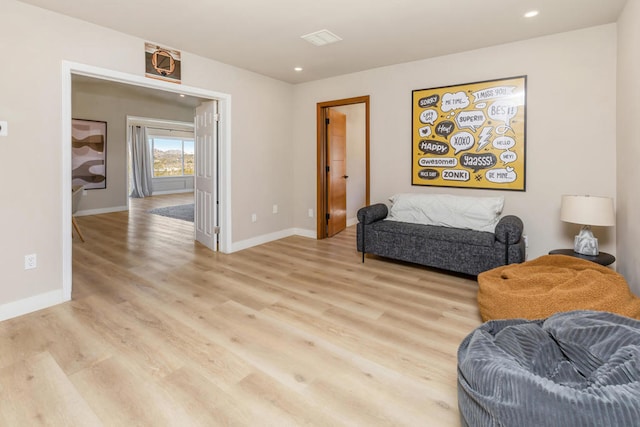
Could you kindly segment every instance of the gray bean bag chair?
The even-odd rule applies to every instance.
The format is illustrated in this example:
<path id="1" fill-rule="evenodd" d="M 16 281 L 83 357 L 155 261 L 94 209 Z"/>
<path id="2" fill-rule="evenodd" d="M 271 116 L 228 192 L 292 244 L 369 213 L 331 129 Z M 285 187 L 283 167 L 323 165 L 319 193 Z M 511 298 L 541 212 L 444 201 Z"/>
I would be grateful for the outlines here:
<path id="1" fill-rule="evenodd" d="M 574 311 L 556 314 L 545 320 L 512 319 L 488 321 L 464 339 L 458 350 L 458 402 L 463 426 L 498 426 L 531 427 L 552 426 L 571 427 L 640 426 L 640 321 L 606 312 L 584 311 Z"/>

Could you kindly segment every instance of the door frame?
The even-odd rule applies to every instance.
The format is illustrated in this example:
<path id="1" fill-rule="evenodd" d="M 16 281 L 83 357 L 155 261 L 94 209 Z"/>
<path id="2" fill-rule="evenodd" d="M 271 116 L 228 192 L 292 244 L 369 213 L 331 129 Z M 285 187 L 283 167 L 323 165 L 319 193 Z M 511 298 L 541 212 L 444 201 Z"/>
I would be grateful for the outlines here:
<path id="1" fill-rule="evenodd" d="M 228 253 L 232 251 L 231 194 L 231 95 L 200 88 L 187 86 L 117 71 L 64 60 L 62 64 L 61 136 L 62 154 L 61 200 L 62 258 L 62 294 L 63 301 L 71 300 L 72 286 L 72 225 L 70 219 L 72 215 L 71 208 L 71 169 L 72 165 L 71 146 L 72 90 L 72 75 L 81 75 L 93 78 L 105 80 L 207 99 L 218 100 L 220 117 L 219 128 L 219 148 L 220 152 L 219 163 L 220 190 L 219 199 L 222 206 L 219 219 L 220 223 L 219 247 L 221 252 Z"/>
<path id="2" fill-rule="evenodd" d="M 327 157 L 326 113 L 329 108 L 334 107 L 357 104 L 365 104 L 365 195 L 365 204 L 370 205 L 370 95 L 336 100 L 317 103 L 317 210 L 317 239 L 320 240 L 327 237 L 327 226 L 326 221 L 327 209 L 327 181 L 326 177 Z"/>

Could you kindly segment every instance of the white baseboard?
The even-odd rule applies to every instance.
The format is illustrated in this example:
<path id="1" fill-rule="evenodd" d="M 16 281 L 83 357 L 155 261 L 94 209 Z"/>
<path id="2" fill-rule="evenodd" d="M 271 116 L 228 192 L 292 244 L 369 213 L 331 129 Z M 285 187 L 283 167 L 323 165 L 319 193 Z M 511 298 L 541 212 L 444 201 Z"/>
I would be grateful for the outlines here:
<path id="1" fill-rule="evenodd" d="M 317 238 L 317 235 L 316 230 L 311 230 L 295 228 L 291 230 L 293 230 L 293 234 L 298 236 L 310 238 L 315 239 Z"/>
<path id="2" fill-rule="evenodd" d="M 295 235 L 298 235 L 303 237 L 316 238 L 315 231 L 293 228 L 284 230 L 259 236 L 241 241 L 233 243 L 230 253 L 239 251 L 270 242 Z"/>
<path id="3" fill-rule="evenodd" d="M 51 291 L 20 300 L 0 305 L 0 321 L 6 320 L 56 305 L 66 301 L 63 296 L 63 292 L 60 288 L 60 290 Z"/>
<path id="4" fill-rule="evenodd" d="M 118 207 L 114 207 L 97 209 L 85 210 L 80 211 L 76 212 L 75 216 L 82 216 L 95 215 L 109 213 L 125 211 L 129 210 L 127 206 L 120 206 Z"/>
<path id="5" fill-rule="evenodd" d="M 354 218 L 347 219 L 347 224 L 346 222 L 347 227 L 353 226 L 354 225 L 358 223 L 358 221 L 357 217 L 352 217 Z"/>

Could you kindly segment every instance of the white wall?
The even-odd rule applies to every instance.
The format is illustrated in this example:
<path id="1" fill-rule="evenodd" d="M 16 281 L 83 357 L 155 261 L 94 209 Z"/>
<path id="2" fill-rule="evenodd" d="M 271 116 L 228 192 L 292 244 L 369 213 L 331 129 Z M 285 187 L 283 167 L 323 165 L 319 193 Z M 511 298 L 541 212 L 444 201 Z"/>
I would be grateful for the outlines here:
<path id="1" fill-rule="evenodd" d="M 640 170 L 638 166 L 640 157 L 640 134 L 637 123 L 640 119 L 640 83 L 637 79 L 640 75 L 640 52 L 637 48 L 640 44 L 640 0 L 628 0 L 618 22 L 618 52 L 617 133 L 617 247 L 618 271 L 623 274 L 636 294 L 640 296 L 640 216 L 640 192 L 638 188 L 640 181 Z"/>
<path id="2" fill-rule="evenodd" d="M 177 103 L 170 103 L 159 99 L 144 95 L 139 91 L 128 90 L 126 86 L 113 84 L 82 82 L 74 82 L 72 94 L 72 113 L 74 118 L 107 121 L 107 188 L 88 190 L 82 199 L 79 209 L 81 215 L 83 211 L 110 211 L 127 209 L 127 141 L 126 116 L 132 116 L 188 122 L 193 123 L 194 109 Z M 174 187 L 185 189 L 184 178 L 176 179 Z M 154 183 L 154 190 L 168 190 L 174 188 L 164 188 Z M 193 178 L 188 179 L 193 189 Z"/>
<path id="3" fill-rule="evenodd" d="M 347 204 L 346 208 L 347 222 L 348 226 L 357 223 L 357 211 L 366 204 L 366 107 L 364 103 L 334 107 L 330 107 L 334 110 L 346 115 L 346 174 L 348 175 L 347 184 Z"/>
<path id="4" fill-rule="evenodd" d="M 57 302 L 62 298 L 62 148 L 62 61 L 66 60 L 140 76 L 144 75 L 144 40 L 43 10 L 12 0 L 2 0 L 0 19 L 0 41 L 3 57 L 2 77 L 0 81 L 0 118 L 9 122 L 9 136 L 0 138 L 0 158 L 4 159 L 0 174 L 2 208 L 0 212 L 0 233 L 4 242 L 0 248 L 0 318 Z M 236 242 L 291 228 L 292 222 L 292 180 L 291 127 L 292 85 L 184 52 L 182 58 L 182 80 L 184 85 L 231 94 L 232 221 L 232 241 Z M 24 255 L 37 253 L 38 268 L 24 271 Z M 279 203 L 280 214 L 271 214 L 272 203 Z M 251 223 L 251 212 L 258 213 L 258 223 Z"/>
<path id="5" fill-rule="evenodd" d="M 560 223 L 559 209 L 561 194 L 583 194 L 615 196 L 616 104 L 616 24 L 602 26 L 457 54 L 376 69 L 299 85 L 295 87 L 293 108 L 295 172 L 295 226 L 301 228 L 315 229 L 314 220 L 306 216 L 307 209 L 315 206 L 315 107 L 317 102 L 367 95 L 371 95 L 371 159 L 371 202 L 385 202 L 390 195 L 399 192 L 448 193 L 479 196 L 505 195 L 505 213 L 518 215 L 523 219 L 528 236 L 530 257 L 540 256 L 555 248 L 570 248 L 580 226 Z M 411 187 L 411 90 L 508 77 L 528 74 L 527 109 L 527 192 Z M 602 250 L 615 254 L 615 232 L 611 229 L 595 229 Z"/>

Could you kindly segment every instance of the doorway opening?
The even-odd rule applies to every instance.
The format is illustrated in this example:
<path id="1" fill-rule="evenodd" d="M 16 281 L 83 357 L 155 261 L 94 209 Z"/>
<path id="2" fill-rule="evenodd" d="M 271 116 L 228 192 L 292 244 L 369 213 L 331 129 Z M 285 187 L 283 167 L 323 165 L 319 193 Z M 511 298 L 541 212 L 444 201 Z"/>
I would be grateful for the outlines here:
<path id="1" fill-rule="evenodd" d="M 339 232 L 344 221 L 343 212 L 345 208 L 342 199 L 348 197 L 347 180 L 355 178 L 347 173 L 348 169 L 345 165 L 349 157 L 344 155 L 343 144 L 348 145 L 348 141 L 341 141 L 342 130 L 332 127 L 330 115 L 334 115 L 334 124 L 341 121 L 340 114 L 344 114 L 339 107 L 354 106 L 361 104 L 364 108 L 364 153 L 360 153 L 364 161 L 364 205 L 370 205 L 370 96 L 364 96 L 317 103 L 317 239 L 323 239 Z"/>
<path id="2" fill-rule="evenodd" d="M 63 300 L 67 301 L 71 299 L 72 287 L 72 225 L 69 219 L 72 215 L 71 196 L 71 171 L 72 167 L 71 154 L 71 128 L 72 110 L 71 106 L 72 92 L 72 76 L 77 75 L 131 85 L 133 87 L 141 87 L 154 89 L 165 92 L 177 93 L 217 102 L 218 108 L 218 118 L 217 131 L 219 138 L 219 190 L 220 211 L 219 222 L 219 251 L 227 253 L 232 250 L 231 239 L 231 198 L 230 177 L 231 172 L 230 145 L 230 134 L 231 96 L 227 94 L 176 84 L 82 64 L 63 61 L 62 80 L 62 137 L 61 141 L 63 157 L 62 162 L 61 198 L 62 224 L 62 260 Z M 211 161 L 217 160 L 211 151 Z"/>
<path id="3" fill-rule="evenodd" d="M 127 188 L 127 204 L 130 200 L 129 194 L 135 198 L 181 193 L 192 193 L 191 203 L 175 206 L 183 215 L 192 219 L 194 224 L 194 240 L 214 251 L 218 251 L 219 216 L 219 169 L 219 117 L 217 100 L 206 100 L 197 98 L 194 106 L 189 100 L 191 122 L 181 122 L 170 120 L 127 116 L 128 166 L 130 179 Z"/>

